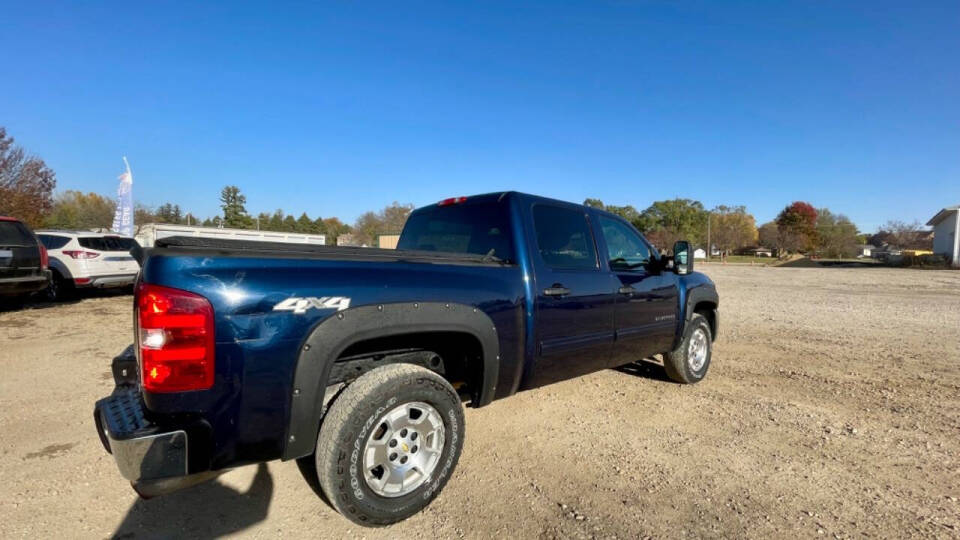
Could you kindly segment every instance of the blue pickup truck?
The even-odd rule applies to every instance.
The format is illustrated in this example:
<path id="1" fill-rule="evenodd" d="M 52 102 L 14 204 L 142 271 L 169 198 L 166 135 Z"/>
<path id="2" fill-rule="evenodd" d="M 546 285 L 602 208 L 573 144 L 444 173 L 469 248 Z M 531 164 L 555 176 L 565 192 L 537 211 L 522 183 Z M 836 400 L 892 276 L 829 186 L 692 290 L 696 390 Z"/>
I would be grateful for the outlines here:
<path id="1" fill-rule="evenodd" d="M 233 467 L 279 459 L 296 461 L 332 507 L 357 524 L 376 527 L 401 520 L 426 507 L 448 481 L 462 451 L 465 431 L 463 405 L 480 407 L 520 391 L 662 354 L 666 374 L 677 383 L 697 383 L 707 374 L 718 325 L 718 296 L 712 281 L 694 270 L 689 243 L 678 242 L 671 257 L 660 255 L 628 222 L 603 210 L 514 192 L 447 199 L 412 212 L 395 249 L 311 246 L 187 238 L 170 238 L 136 254 L 142 265 L 134 301 L 135 343 L 113 361 L 115 392 L 96 403 L 94 415 L 100 439 L 139 494 L 148 498 L 205 481 Z"/>

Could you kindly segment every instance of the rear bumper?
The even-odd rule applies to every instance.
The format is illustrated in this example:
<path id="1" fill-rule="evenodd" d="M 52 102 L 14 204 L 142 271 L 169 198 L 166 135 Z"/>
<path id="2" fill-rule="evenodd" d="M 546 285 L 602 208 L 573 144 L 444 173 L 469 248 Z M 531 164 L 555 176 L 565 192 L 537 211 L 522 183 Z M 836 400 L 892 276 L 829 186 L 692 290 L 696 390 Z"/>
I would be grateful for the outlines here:
<path id="1" fill-rule="evenodd" d="M 101 276 L 93 276 L 86 278 L 75 278 L 74 283 L 76 287 L 109 288 L 133 285 L 136 280 L 137 273 L 125 274 Z"/>
<path id="2" fill-rule="evenodd" d="M 94 419 L 98 435 L 106 451 L 112 455 L 122 476 L 130 481 L 136 491 L 145 497 L 160 495 L 199 483 L 217 476 L 222 471 L 209 471 L 209 460 L 204 459 L 208 452 L 209 430 L 199 421 L 166 422 L 162 424 L 152 420 L 143 403 L 136 374 L 136 361 L 131 347 L 113 360 L 113 374 L 117 385 L 111 395 L 96 402 L 94 412 Z"/>
<path id="3" fill-rule="evenodd" d="M 45 289 L 49 283 L 51 274 L 49 270 L 43 270 L 41 274 L 39 275 L 0 279 L 0 295 L 6 296 L 11 295 L 22 295 L 40 291 Z"/>
<path id="4" fill-rule="evenodd" d="M 135 389 L 118 389 L 112 395 L 97 402 L 95 409 L 95 420 L 106 450 L 113 455 L 121 474 L 130 481 L 151 480 L 188 475 L 188 436 L 184 430 L 175 429 L 168 431 L 162 430 L 145 419 L 139 392 Z"/>

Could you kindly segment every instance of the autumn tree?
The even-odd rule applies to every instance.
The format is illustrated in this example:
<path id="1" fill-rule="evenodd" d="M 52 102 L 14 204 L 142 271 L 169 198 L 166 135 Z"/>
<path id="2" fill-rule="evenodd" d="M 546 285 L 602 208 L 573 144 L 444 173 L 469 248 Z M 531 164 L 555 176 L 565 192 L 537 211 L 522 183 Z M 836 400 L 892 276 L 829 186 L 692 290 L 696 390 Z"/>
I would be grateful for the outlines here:
<path id="1" fill-rule="evenodd" d="M 343 223 L 337 217 L 331 217 L 323 220 L 326 236 L 327 234 L 327 243 L 331 245 L 336 245 L 338 236 L 351 232 L 352 232 L 352 227 Z"/>
<path id="2" fill-rule="evenodd" d="M 51 228 L 80 230 L 87 229 L 104 228 L 109 229 L 112 225 L 116 202 L 93 192 L 85 193 L 69 190 L 55 196 L 53 205 L 50 212 L 43 221 L 43 226 Z"/>
<path id="3" fill-rule="evenodd" d="M 414 208 L 413 204 L 401 204 L 395 202 L 378 212 L 367 211 L 357 219 L 352 231 L 355 241 L 362 245 L 374 246 L 377 236 L 383 234 L 400 234 L 407 219 Z"/>
<path id="4" fill-rule="evenodd" d="M 780 253 L 806 251 L 814 249 L 816 245 L 816 229 L 817 211 L 808 202 L 796 201 L 782 210 L 776 219 L 778 231 L 778 249 Z"/>
<path id="5" fill-rule="evenodd" d="M 858 230 L 851 220 L 844 215 L 832 213 L 829 209 L 823 208 L 817 211 L 816 234 L 819 252 L 824 256 L 830 258 L 836 258 L 851 257 L 855 255 L 857 250 L 857 240 Z"/>
<path id="6" fill-rule="evenodd" d="M 917 221 L 911 222 L 907 222 L 895 220 L 890 220 L 883 225 L 878 232 L 870 237 L 870 243 L 878 246 L 891 245 L 901 249 L 921 249 L 932 250 L 932 240 L 928 231 Z"/>
<path id="7" fill-rule="evenodd" d="M 754 217 L 746 211 L 744 206 L 729 207 L 722 205 L 715 208 L 711 214 L 711 243 L 715 244 L 718 249 L 727 254 L 737 249 L 755 245 L 757 241 L 758 235 Z"/>
<path id="8" fill-rule="evenodd" d="M 40 158 L 27 156 L 24 150 L 16 145 L 13 138 L 7 136 L 5 128 L 0 127 L 0 214 L 17 218 L 34 227 L 39 227 L 53 206 L 52 193 L 56 185 L 55 173 Z"/>
<path id="9" fill-rule="evenodd" d="M 770 249 L 777 249 L 779 240 L 777 222 L 772 221 L 766 223 L 759 227 L 758 232 L 758 242 L 760 246 Z"/>

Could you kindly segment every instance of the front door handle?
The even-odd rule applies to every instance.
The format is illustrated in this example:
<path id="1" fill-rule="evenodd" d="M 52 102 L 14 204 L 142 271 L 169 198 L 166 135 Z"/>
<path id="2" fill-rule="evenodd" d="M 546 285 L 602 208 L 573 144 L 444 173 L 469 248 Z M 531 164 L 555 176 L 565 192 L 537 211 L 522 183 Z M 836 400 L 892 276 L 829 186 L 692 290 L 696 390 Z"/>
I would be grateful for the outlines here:
<path id="1" fill-rule="evenodd" d="M 631 286 L 623 286 L 618 289 L 618 293 L 620 294 L 627 295 L 631 295 L 637 292 L 637 290 Z"/>
<path id="2" fill-rule="evenodd" d="M 564 287 L 560 284 L 554 284 L 553 286 L 548 288 L 544 289 L 543 294 L 546 296 L 561 297 L 569 295 L 571 291 L 568 288 Z"/>

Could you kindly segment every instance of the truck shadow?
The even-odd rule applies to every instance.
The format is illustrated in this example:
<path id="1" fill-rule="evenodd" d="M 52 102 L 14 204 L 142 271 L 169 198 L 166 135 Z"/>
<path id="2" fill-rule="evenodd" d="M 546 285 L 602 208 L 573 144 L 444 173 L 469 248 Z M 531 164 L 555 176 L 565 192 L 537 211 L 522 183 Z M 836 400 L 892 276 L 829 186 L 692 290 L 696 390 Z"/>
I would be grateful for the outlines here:
<path id="1" fill-rule="evenodd" d="M 186 490 L 149 500 L 137 499 L 113 535 L 116 539 L 145 538 L 207 538 L 220 537 L 241 531 L 266 519 L 274 488 L 274 481 L 265 464 L 260 464 L 250 488 L 245 492 L 238 491 L 215 480 Z"/>
<path id="2" fill-rule="evenodd" d="M 673 383 L 666 374 L 664 367 L 654 359 L 643 359 L 621 366 L 614 368 L 615 371 L 635 376 L 642 377 L 654 380 Z"/>

